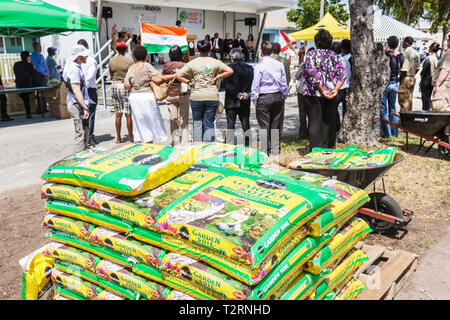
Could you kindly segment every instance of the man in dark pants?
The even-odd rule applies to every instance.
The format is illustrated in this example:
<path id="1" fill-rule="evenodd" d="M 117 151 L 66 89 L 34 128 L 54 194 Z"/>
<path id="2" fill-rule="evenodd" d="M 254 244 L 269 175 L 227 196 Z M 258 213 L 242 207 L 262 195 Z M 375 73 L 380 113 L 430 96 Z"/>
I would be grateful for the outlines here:
<path id="1" fill-rule="evenodd" d="M 30 62 L 30 53 L 27 51 L 22 51 L 20 55 L 21 57 L 21 61 L 16 62 L 13 67 L 15 78 L 16 88 L 26 88 L 33 87 L 33 75 L 36 71 L 34 70 L 33 66 Z M 19 97 L 23 100 L 26 112 L 26 119 L 32 118 L 31 114 L 31 110 L 29 97 L 30 93 L 20 93 Z"/>
<path id="2" fill-rule="evenodd" d="M 282 63 L 270 57 L 272 50 L 272 43 L 266 40 L 261 47 L 262 59 L 255 67 L 254 76 L 252 84 L 251 97 L 251 101 L 255 104 L 256 110 L 256 117 L 261 131 L 262 147 L 267 146 L 267 151 L 272 150 L 274 155 L 279 155 L 280 149 L 279 138 L 273 136 L 273 134 L 280 134 L 280 130 L 282 123 L 282 115 L 284 111 L 285 100 L 288 94 L 288 87 L 286 81 L 285 69 Z"/>
<path id="3" fill-rule="evenodd" d="M 233 47 L 233 38 L 232 40 L 229 33 L 227 33 L 225 34 L 225 38 L 223 41 L 221 58 L 222 62 L 226 55 L 229 55 L 230 52 Z"/>
<path id="4" fill-rule="evenodd" d="M 81 65 L 85 78 L 88 91 L 89 99 L 89 114 L 90 112 L 89 121 L 89 144 L 95 146 L 97 143 L 94 133 L 95 119 L 97 103 L 98 100 L 97 93 L 96 77 L 97 71 L 97 64 L 94 58 L 88 55 L 86 62 Z M 87 49 L 89 49 L 87 41 L 81 38 L 76 44 L 83 45 Z"/>
<path id="5" fill-rule="evenodd" d="M 31 55 L 30 62 L 34 66 L 35 70 L 33 74 L 33 86 L 47 86 L 48 81 L 49 77 L 49 71 L 45 59 L 42 54 L 42 48 L 40 43 L 33 43 L 33 51 Z M 37 108 L 36 113 L 44 115 L 45 112 L 47 112 L 47 105 L 46 100 L 42 93 L 43 92 L 37 92 L 36 96 L 37 104 Z"/>
<path id="6" fill-rule="evenodd" d="M 9 117 L 7 113 L 7 98 L 5 94 L 0 94 L 0 107 L 1 117 L 0 121 L 4 122 L 7 121 L 11 121 L 15 119 Z M 3 90 L 4 88 L 2 80 L 0 75 L 0 89 Z"/>
<path id="7" fill-rule="evenodd" d="M 217 54 L 221 55 L 220 56 L 220 60 L 222 60 L 223 50 L 223 39 L 219 37 L 219 33 L 215 32 L 214 37 L 212 39 L 212 46 L 211 51 L 214 57 L 217 59 Z"/>
<path id="8" fill-rule="evenodd" d="M 249 142 L 248 131 L 250 128 L 250 95 L 253 78 L 253 67 L 247 64 L 242 61 L 242 53 L 237 49 L 233 49 L 230 53 L 230 57 L 232 62 L 229 66 L 234 72 L 232 76 L 224 79 L 222 84 L 225 89 L 225 102 L 224 106 L 226 111 L 227 121 L 227 131 L 226 142 L 230 144 L 234 144 L 234 133 L 237 115 L 239 117 L 245 137 L 245 145 L 248 146 Z"/>
<path id="9" fill-rule="evenodd" d="M 237 37 L 236 38 L 233 42 L 233 47 L 239 49 L 245 56 L 245 62 L 248 62 L 249 60 L 249 55 L 247 47 L 244 40 L 241 37 L 241 33 L 237 33 Z"/>

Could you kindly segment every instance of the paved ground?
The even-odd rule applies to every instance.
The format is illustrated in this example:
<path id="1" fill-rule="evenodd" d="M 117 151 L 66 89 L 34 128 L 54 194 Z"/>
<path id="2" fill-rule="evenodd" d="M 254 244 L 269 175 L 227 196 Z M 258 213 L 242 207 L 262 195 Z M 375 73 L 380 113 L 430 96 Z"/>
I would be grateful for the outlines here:
<path id="1" fill-rule="evenodd" d="M 420 258 L 416 271 L 411 277 L 395 298 L 397 300 L 450 300 L 450 272 L 450 229 L 447 229 L 447 233 Z"/>
<path id="2" fill-rule="evenodd" d="M 73 125 L 70 119 L 59 120 L 48 118 L 43 119 L 38 115 L 34 115 L 33 119 L 27 120 L 22 116 L 15 116 L 15 121 L 0 124 L 0 144 L 2 155 L 0 159 L 0 194 L 15 188 L 31 186 L 41 183 L 40 176 L 51 163 L 71 153 L 73 138 Z M 430 297 L 437 299 L 450 299 L 450 283 L 448 275 L 450 271 L 450 232 L 445 236 L 420 259 L 417 271 L 397 296 L 398 299 L 430 299 Z M 114 117 L 109 109 L 105 110 L 103 106 L 99 106 L 97 115 L 95 132 L 99 142 L 103 144 L 115 141 Z M 286 105 L 285 122 L 283 136 L 294 135 L 298 132 L 298 112 L 295 94 L 287 99 Z M 225 128 L 226 120 L 224 114 L 218 116 L 216 128 Z M 169 128 L 167 108 L 161 104 L 161 109 L 167 130 Z M 255 129 L 257 125 L 254 114 L 254 110 L 252 106 L 251 124 Z M 414 109 L 421 109 L 421 101 L 415 98 Z M 218 129 L 217 134 L 218 140 L 223 140 L 223 133 Z M 123 122 L 122 132 L 125 133 L 125 122 Z M 415 97 L 420 96 L 416 89 Z M 422 288 L 428 295 L 421 292 Z"/>

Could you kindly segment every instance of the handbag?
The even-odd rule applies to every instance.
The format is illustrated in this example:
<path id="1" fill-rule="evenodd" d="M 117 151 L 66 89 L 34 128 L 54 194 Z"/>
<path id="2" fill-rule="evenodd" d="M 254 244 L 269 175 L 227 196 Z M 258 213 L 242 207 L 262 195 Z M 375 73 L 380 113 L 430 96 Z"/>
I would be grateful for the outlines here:
<path id="1" fill-rule="evenodd" d="M 217 110 L 217 114 L 223 114 L 224 110 L 224 106 L 222 102 L 220 100 L 219 103 Z"/>
<path id="2" fill-rule="evenodd" d="M 174 82 L 175 78 L 166 83 L 164 82 L 159 85 L 158 85 L 152 81 L 151 80 L 150 85 L 154 94 L 156 101 L 160 102 L 167 98 L 169 92 L 169 88 L 172 84 Z"/>

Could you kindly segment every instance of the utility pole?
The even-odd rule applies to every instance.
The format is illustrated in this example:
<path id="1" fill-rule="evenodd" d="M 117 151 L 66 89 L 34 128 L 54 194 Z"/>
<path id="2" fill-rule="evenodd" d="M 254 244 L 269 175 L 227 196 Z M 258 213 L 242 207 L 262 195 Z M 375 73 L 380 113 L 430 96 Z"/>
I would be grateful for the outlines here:
<path id="1" fill-rule="evenodd" d="M 98 32 L 100 35 L 101 31 L 102 22 L 103 8 L 103 0 L 98 0 L 97 7 L 97 22 Z"/>
<path id="2" fill-rule="evenodd" d="M 325 0 L 321 0 L 320 7 L 320 16 L 319 20 L 321 20 L 323 18 L 324 14 L 324 12 Z"/>

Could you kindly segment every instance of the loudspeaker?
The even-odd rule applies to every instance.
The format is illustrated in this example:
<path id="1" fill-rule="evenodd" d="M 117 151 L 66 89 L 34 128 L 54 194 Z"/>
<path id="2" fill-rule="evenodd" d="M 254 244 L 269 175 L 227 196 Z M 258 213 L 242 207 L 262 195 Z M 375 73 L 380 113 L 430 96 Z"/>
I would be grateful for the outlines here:
<path id="1" fill-rule="evenodd" d="M 245 18 L 245 25 L 248 26 L 254 26 L 256 25 L 256 21 L 257 21 L 255 17 L 251 17 L 249 18 Z"/>
<path id="2" fill-rule="evenodd" d="M 113 17 L 112 12 L 112 7 L 103 7 L 102 18 L 104 18 L 109 19 Z"/>

